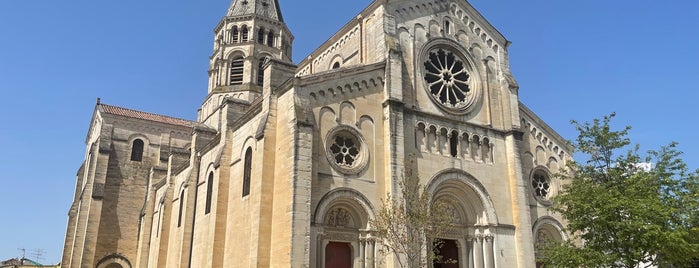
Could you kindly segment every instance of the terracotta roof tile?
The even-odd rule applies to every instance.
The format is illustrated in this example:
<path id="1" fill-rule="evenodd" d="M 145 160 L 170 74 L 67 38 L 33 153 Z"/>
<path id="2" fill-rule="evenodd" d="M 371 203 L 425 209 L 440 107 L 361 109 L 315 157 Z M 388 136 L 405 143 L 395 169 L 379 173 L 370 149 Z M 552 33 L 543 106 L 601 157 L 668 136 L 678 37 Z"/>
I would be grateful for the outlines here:
<path id="1" fill-rule="evenodd" d="M 198 123 L 193 121 L 161 115 L 140 111 L 110 105 L 102 104 L 97 104 L 102 112 L 109 114 L 117 115 L 132 118 L 151 121 L 163 123 L 180 126 L 192 127 Z"/>

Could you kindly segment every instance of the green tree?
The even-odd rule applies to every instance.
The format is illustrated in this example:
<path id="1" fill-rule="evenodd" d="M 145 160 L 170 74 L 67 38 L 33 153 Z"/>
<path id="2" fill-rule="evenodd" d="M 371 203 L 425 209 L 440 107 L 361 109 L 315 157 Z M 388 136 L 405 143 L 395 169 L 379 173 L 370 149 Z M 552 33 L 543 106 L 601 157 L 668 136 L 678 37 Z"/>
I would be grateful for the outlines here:
<path id="1" fill-rule="evenodd" d="M 452 221 L 452 215 L 447 204 L 438 200 L 433 200 L 426 188 L 419 182 L 419 178 L 408 171 L 399 183 L 401 193 L 399 197 L 388 195 L 376 213 L 376 219 L 371 222 L 376 231 L 376 235 L 380 240 L 382 245 L 380 252 L 384 254 L 393 253 L 399 267 L 411 268 L 424 267 L 433 262 L 450 263 L 454 260 L 444 260 L 437 254 L 442 243 L 438 238 L 447 231 Z"/>
<path id="2" fill-rule="evenodd" d="M 571 175 L 558 177 L 566 181 L 561 194 L 553 199 L 553 210 L 562 214 L 568 222 L 568 231 L 573 234 L 573 239 L 560 245 L 549 245 L 541 249 L 545 258 L 541 260 L 550 267 L 624 267 L 631 268 L 647 266 L 674 267 L 687 267 L 699 256 L 698 229 L 699 218 L 697 171 L 689 172 L 675 143 L 641 154 L 638 145 L 632 146 L 628 134 L 630 127 L 613 131 L 610 122 L 615 113 L 601 119 L 584 123 L 572 122 L 580 134 L 573 144 L 585 161 L 570 163 Z M 644 167 L 643 163 L 653 163 L 652 168 Z"/>

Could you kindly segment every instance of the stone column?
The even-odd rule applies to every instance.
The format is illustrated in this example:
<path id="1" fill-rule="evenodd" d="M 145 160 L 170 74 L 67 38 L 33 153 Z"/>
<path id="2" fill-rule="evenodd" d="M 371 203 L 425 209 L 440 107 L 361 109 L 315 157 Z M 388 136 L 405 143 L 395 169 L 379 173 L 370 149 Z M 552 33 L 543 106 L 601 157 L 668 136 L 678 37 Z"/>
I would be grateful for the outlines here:
<path id="1" fill-rule="evenodd" d="M 375 242 L 373 238 L 367 238 L 365 242 L 366 244 L 364 249 L 365 263 L 362 267 L 367 268 L 373 268 L 374 266 L 374 248 Z"/>
<path id="2" fill-rule="evenodd" d="M 365 255 L 367 241 L 366 238 L 360 238 L 359 245 L 359 252 L 360 256 L 359 259 L 360 263 L 359 266 L 360 268 L 364 268 L 367 266 L 365 266 L 367 261 L 366 258 L 366 253 Z"/>
<path id="3" fill-rule="evenodd" d="M 486 235 L 484 238 L 485 263 L 487 268 L 495 268 L 494 249 L 494 236 L 492 235 Z"/>
<path id="4" fill-rule="evenodd" d="M 323 233 L 319 233 L 317 237 L 317 239 L 316 244 L 317 244 L 315 256 L 316 256 L 316 265 L 315 267 L 319 268 L 323 267 L 324 263 L 325 245 L 326 247 L 325 234 Z"/>
<path id="5" fill-rule="evenodd" d="M 483 248 L 483 243 L 484 237 L 481 235 L 477 235 L 474 240 L 474 267 L 477 268 L 481 268 L 485 267 L 484 260 Z"/>
<path id="6" fill-rule="evenodd" d="M 470 268 L 474 268 L 474 255 L 475 257 L 474 250 L 474 237 L 470 236 L 466 238 L 467 244 L 467 257 L 466 264 L 468 264 L 464 267 Z"/>

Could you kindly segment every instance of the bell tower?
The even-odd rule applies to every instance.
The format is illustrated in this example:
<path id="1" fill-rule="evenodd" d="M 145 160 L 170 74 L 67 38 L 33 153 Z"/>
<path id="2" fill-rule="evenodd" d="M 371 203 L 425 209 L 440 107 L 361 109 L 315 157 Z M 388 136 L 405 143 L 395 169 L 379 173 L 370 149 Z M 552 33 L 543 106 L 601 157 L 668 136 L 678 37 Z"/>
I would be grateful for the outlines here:
<path id="1" fill-rule="evenodd" d="M 215 38 L 213 52 L 210 59 L 208 94 L 199 112 L 199 121 L 205 123 L 222 103 L 225 98 L 234 98 L 243 101 L 251 102 L 262 94 L 262 86 L 264 79 L 264 73 L 261 69 L 266 61 L 273 59 L 291 63 L 291 45 L 293 41 L 293 36 L 284 22 L 278 0 L 233 0 L 226 14 L 214 29 Z"/>

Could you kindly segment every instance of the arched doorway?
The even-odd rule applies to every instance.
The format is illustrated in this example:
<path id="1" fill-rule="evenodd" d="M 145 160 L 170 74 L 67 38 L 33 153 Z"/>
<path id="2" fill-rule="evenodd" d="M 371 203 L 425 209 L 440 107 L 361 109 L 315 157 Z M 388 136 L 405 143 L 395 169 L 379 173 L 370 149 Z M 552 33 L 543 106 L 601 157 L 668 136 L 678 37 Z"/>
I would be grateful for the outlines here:
<path id="1" fill-rule="evenodd" d="M 376 254 L 376 241 L 372 235 L 369 225 L 370 220 L 373 219 L 373 208 L 362 194 L 352 189 L 341 188 L 327 193 L 320 201 L 316 207 L 312 227 L 312 235 L 317 241 L 311 245 L 311 258 L 316 260 L 316 267 L 320 268 L 325 267 L 329 268 L 341 267 L 373 267 Z"/>
<path id="2" fill-rule="evenodd" d="M 567 240 L 568 238 L 563 230 L 563 226 L 554 218 L 546 216 L 539 219 L 535 222 L 533 230 L 534 235 L 536 267 L 541 268 L 545 267 L 544 262 L 547 258 L 545 249 L 553 244 L 557 244 Z"/>
<path id="3" fill-rule="evenodd" d="M 433 263 L 433 267 L 480 267 L 495 268 L 497 261 L 496 247 L 498 222 L 493 203 L 483 185 L 474 177 L 462 170 L 450 169 L 437 173 L 428 184 L 428 190 L 431 194 L 433 202 L 442 202 L 447 206 L 452 218 L 451 228 L 438 237 L 444 242 L 442 248 L 439 255 L 446 259 L 452 259 L 452 262 Z"/>

